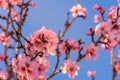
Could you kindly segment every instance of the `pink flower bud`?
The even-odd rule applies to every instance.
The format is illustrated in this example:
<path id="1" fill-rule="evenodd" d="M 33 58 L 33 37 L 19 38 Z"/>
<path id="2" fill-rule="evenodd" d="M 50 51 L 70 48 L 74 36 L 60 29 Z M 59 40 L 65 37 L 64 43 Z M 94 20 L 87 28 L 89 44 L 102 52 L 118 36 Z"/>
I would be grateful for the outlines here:
<path id="1" fill-rule="evenodd" d="M 36 7 L 36 3 L 34 2 L 32 3 L 31 4 L 32 7 Z"/>
<path id="2" fill-rule="evenodd" d="M 100 10 L 100 6 L 97 4 L 95 4 L 93 8 L 95 10 Z"/>
<path id="3" fill-rule="evenodd" d="M 91 31 L 93 30 L 91 25 L 89 28 L 90 32 Z"/>
<path id="4" fill-rule="evenodd" d="M 100 21 L 100 16 L 99 15 L 95 15 L 94 18 L 94 22 L 96 23 Z"/>

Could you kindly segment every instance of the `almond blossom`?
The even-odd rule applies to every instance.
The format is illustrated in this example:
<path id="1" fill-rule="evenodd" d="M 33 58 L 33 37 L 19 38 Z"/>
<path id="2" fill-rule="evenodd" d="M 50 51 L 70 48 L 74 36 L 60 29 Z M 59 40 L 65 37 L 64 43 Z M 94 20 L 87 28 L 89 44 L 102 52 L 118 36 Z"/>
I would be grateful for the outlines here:
<path id="1" fill-rule="evenodd" d="M 37 57 L 37 60 L 35 61 L 37 61 L 39 66 L 38 67 L 38 72 L 40 76 L 38 77 L 40 77 L 43 76 L 41 77 L 45 76 L 46 72 L 47 73 L 50 66 L 50 62 L 43 57 L 44 58 L 41 58 Z"/>
<path id="2" fill-rule="evenodd" d="M 14 10 L 13 9 L 11 13 L 13 17 L 13 20 L 17 21 L 18 19 L 18 12 Z"/>
<path id="3" fill-rule="evenodd" d="M 11 36 L 5 36 L 4 32 L 3 34 L 2 32 L 0 35 L 0 42 L 2 42 L 4 46 L 9 46 L 11 41 Z"/>
<path id="4" fill-rule="evenodd" d="M 55 55 L 56 53 L 56 46 L 58 42 L 58 40 L 56 36 L 56 33 L 54 31 L 46 29 L 44 26 L 42 28 L 34 33 L 30 36 L 30 42 L 35 50 L 38 52 L 41 52 L 45 54 L 43 54 L 44 56 Z M 30 45 L 26 45 L 26 47 L 28 46 Z"/>
<path id="5" fill-rule="evenodd" d="M 31 44 L 27 42 L 26 41 L 25 46 L 26 54 L 31 57 L 35 56 L 37 53 L 33 46 L 31 45 L 33 44 Z M 28 40 L 30 40 L 29 38 Z"/>
<path id="6" fill-rule="evenodd" d="M 108 35 L 105 35 L 102 39 L 101 41 L 103 42 L 102 47 L 102 48 L 111 50 L 116 46 L 118 42 L 114 39 L 115 38 Z"/>
<path id="7" fill-rule="evenodd" d="M 115 22 L 112 28 L 110 33 L 109 31 L 109 34 L 106 36 L 110 37 L 111 40 L 112 38 L 112 44 L 114 39 L 114 42 L 118 43 L 117 42 L 119 43 L 120 41 L 120 34 L 119 36 L 120 32 L 120 23 L 118 21 L 116 24 Z M 116 43 L 115 45 L 117 46 Z"/>
<path id="8" fill-rule="evenodd" d="M 72 50 L 74 52 L 78 52 L 80 50 L 80 46 L 78 42 L 76 42 L 72 39 L 73 40 L 68 40 L 64 41 L 59 44 L 59 51 L 62 53 L 66 53 L 66 51 L 68 48 Z"/>
<path id="9" fill-rule="evenodd" d="M 59 46 L 59 50 L 61 53 L 65 53 L 67 49 L 66 42 L 64 42 L 64 41 L 60 43 Z"/>
<path id="10" fill-rule="evenodd" d="M 101 35 L 105 35 L 111 32 L 112 27 L 112 23 L 110 22 L 102 22 L 96 26 L 95 29 L 95 35 L 100 36 Z"/>
<path id="11" fill-rule="evenodd" d="M 94 61 L 95 60 L 98 58 L 97 50 L 98 52 L 98 47 L 94 45 L 96 44 L 92 43 L 91 44 L 90 46 L 86 46 L 84 47 L 85 51 L 85 58 L 87 61 L 91 59 L 91 57 Z"/>
<path id="12" fill-rule="evenodd" d="M 75 40 L 68 40 L 68 42 L 70 46 L 71 47 L 73 52 L 78 52 L 80 49 L 79 43 L 74 41 Z"/>
<path id="13" fill-rule="evenodd" d="M 77 66 L 77 62 L 68 60 L 64 63 L 64 66 L 62 67 L 62 71 L 65 75 L 66 72 L 70 78 L 74 79 L 74 77 L 78 75 L 78 71 L 80 68 L 78 64 Z"/>
<path id="14" fill-rule="evenodd" d="M 108 14 L 107 13 L 108 19 L 109 21 L 113 21 L 112 20 L 117 18 L 117 7 L 115 6 L 111 6 L 113 7 L 110 7 Z"/>
<path id="15" fill-rule="evenodd" d="M 37 58 L 31 61 L 31 57 L 20 54 L 16 57 L 18 58 L 13 58 L 12 60 L 12 64 L 13 72 L 18 74 L 17 78 L 18 76 L 18 78 L 21 77 L 20 79 L 23 80 L 25 79 L 30 80 L 37 80 L 41 77 L 44 77 L 48 71 L 49 67 L 49 61 L 44 58 L 37 57 Z"/>
<path id="16" fill-rule="evenodd" d="M 87 13 L 86 12 L 86 8 L 84 8 L 79 4 L 78 4 L 74 6 L 69 10 L 74 14 L 71 15 L 75 18 L 79 16 L 81 16 L 85 19 L 86 19 Z"/>

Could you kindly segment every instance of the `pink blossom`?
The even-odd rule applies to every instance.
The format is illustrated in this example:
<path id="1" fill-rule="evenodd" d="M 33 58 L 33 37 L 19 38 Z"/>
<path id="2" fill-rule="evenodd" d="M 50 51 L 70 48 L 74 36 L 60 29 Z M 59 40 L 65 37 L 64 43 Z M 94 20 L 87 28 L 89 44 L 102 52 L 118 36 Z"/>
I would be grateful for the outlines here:
<path id="1" fill-rule="evenodd" d="M 8 0 L 0 0 L 0 8 L 2 8 L 6 9 L 8 6 Z"/>
<path id="2" fill-rule="evenodd" d="M 74 14 L 71 15 L 75 18 L 79 16 L 81 16 L 85 19 L 87 15 L 86 10 L 86 8 L 84 8 L 79 4 L 78 4 L 74 6 L 69 10 Z"/>
<path id="3" fill-rule="evenodd" d="M 43 76 L 45 76 L 46 72 L 47 73 L 50 66 L 50 62 L 46 59 L 45 58 L 41 58 L 37 57 L 37 61 L 39 66 L 38 67 L 38 72 L 40 76 L 38 77 Z"/>
<path id="4" fill-rule="evenodd" d="M 62 53 L 66 53 L 67 48 L 73 49 L 71 50 L 74 52 L 78 52 L 80 50 L 80 46 L 78 42 L 76 42 L 73 40 L 68 40 L 61 42 L 59 45 L 59 51 Z"/>
<path id="5" fill-rule="evenodd" d="M 71 47 L 73 52 L 78 52 L 80 49 L 79 43 L 74 41 L 75 40 L 68 40 L 68 42 L 70 46 Z"/>
<path id="6" fill-rule="evenodd" d="M 117 45 L 117 41 L 114 39 L 115 38 L 108 35 L 105 35 L 102 39 L 101 41 L 105 43 L 102 44 L 102 48 L 111 50 L 112 49 Z"/>
<path id="7" fill-rule="evenodd" d="M 64 41 L 60 43 L 59 46 L 59 50 L 61 53 L 65 53 L 67 49 L 66 45 L 66 41 L 65 43 Z"/>
<path id="8" fill-rule="evenodd" d="M 37 52 L 36 51 L 33 46 L 33 45 L 27 42 L 26 41 L 25 46 L 26 54 L 31 57 L 35 56 Z M 30 40 L 29 38 L 28 40 Z"/>
<path id="9" fill-rule="evenodd" d="M 96 75 L 96 71 L 88 71 L 87 73 L 88 77 L 92 77 Z"/>
<path id="10" fill-rule="evenodd" d="M 6 72 L 4 72 L 0 70 L 0 80 L 7 80 L 8 78 L 8 73 Z"/>
<path id="11" fill-rule="evenodd" d="M 96 44 L 92 43 L 91 44 L 90 46 L 86 46 L 84 47 L 85 51 L 85 58 L 87 61 L 91 59 L 91 57 L 94 61 L 95 60 L 98 58 L 97 50 L 98 52 L 98 47 L 94 45 Z"/>
<path id="12" fill-rule="evenodd" d="M 22 4 L 23 0 L 10 0 L 10 3 L 13 5 L 18 5 Z"/>
<path id="13" fill-rule="evenodd" d="M 56 53 L 56 46 L 58 42 L 58 40 L 56 36 L 56 33 L 54 31 L 46 29 L 44 26 L 42 28 L 31 35 L 30 39 L 31 43 L 36 51 L 45 53 L 43 54 L 44 56 L 55 55 Z"/>
<path id="14" fill-rule="evenodd" d="M 100 10 L 102 8 L 97 4 L 95 4 L 93 8 L 95 10 Z"/>
<path id="15" fill-rule="evenodd" d="M 94 22 L 96 23 L 100 21 L 100 16 L 99 15 L 95 15 L 94 18 Z"/>
<path id="16" fill-rule="evenodd" d="M 89 36 L 92 34 L 90 32 L 86 32 L 86 35 Z"/>
<path id="17" fill-rule="evenodd" d="M 26 79 L 31 80 L 37 80 L 39 76 L 38 74 L 38 70 L 37 70 L 39 65 L 38 65 L 36 61 L 31 61 L 31 58 L 27 56 L 20 54 L 19 54 L 17 58 L 13 58 L 12 60 L 12 64 L 13 72 L 18 74 L 18 76 L 21 76 L 21 80 L 25 80 L 23 79 L 25 76 Z"/>
<path id="18" fill-rule="evenodd" d="M 118 61 L 115 66 L 115 69 L 118 74 L 120 74 L 120 63 Z"/>
<path id="19" fill-rule="evenodd" d="M 13 9 L 11 13 L 13 17 L 13 20 L 17 21 L 18 19 L 18 13 L 14 10 Z"/>
<path id="20" fill-rule="evenodd" d="M 3 33 L 1 34 L 0 35 L 0 42 L 4 43 L 3 44 L 3 45 L 8 46 L 9 46 L 11 41 L 11 37 L 9 36 L 5 36 L 5 34 Z"/>
<path id="21" fill-rule="evenodd" d="M 112 28 L 112 30 L 109 34 L 109 38 L 110 36 L 113 40 L 114 38 L 114 41 L 119 42 L 120 40 L 120 34 L 119 36 L 120 32 L 120 23 L 118 23 L 114 24 L 114 26 Z"/>
<path id="22" fill-rule="evenodd" d="M 67 73 L 70 78 L 74 79 L 74 77 L 78 75 L 78 71 L 80 68 L 75 61 L 71 62 L 72 61 L 68 60 L 64 63 L 64 67 L 62 67 L 62 71 L 63 73 Z"/>
<path id="23" fill-rule="evenodd" d="M 95 35 L 99 36 L 102 35 L 100 34 L 105 35 L 111 32 L 112 24 L 111 22 L 103 22 L 99 24 L 95 27 Z"/>
<path id="24" fill-rule="evenodd" d="M 32 2 L 31 5 L 32 7 L 36 7 L 36 3 L 34 2 Z"/>
<path id="25" fill-rule="evenodd" d="M 117 18 L 117 7 L 113 6 L 112 7 L 111 6 L 109 10 L 111 11 L 107 14 L 108 18 L 109 22 L 110 21 Z"/>
<path id="26" fill-rule="evenodd" d="M 49 61 L 45 58 L 40 58 L 39 56 L 35 58 L 35 59 L 31 61 L 31 57 L 20 54 L 17 56 L 18 57 L 12 59 L 12 64 L 13 72 L 18 74 L 18 78 L 21 78 L 19 79 L 24 80 L 25 77 L 27 80 L 38 80 L 39 78 L 44 76 L 44 78 L 46 74 L 48 71 L 50 62 L 49 64 Z"/>

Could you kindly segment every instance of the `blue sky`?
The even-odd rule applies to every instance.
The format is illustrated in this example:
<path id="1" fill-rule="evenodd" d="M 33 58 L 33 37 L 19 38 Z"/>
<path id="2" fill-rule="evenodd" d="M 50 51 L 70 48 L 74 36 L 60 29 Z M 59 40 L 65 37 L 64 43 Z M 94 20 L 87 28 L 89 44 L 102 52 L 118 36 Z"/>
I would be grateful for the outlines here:
<path id="1" fill-rule="evenodd" d="M 51 29 L 55 31 L 57 33 L 60 29 L 62 32 L 64 28 L 64 24 L 66 20 L 66 15 L 68 11 L 69 11 L 71 7 L 75 5 L 75 0 L 34 0 L 32 1 L 37 3 L 37 5 L 35 8 L 31 8 L 29 12 L 28 18 L 23 28 L 24 37 L 25 36 L 27 37 L 35 31 L 39 29 L 44 25 L 45 26 L 49 29 Z M 77 40 L 81 38 L 86 44 L 84 45 L 89 45 L 89 44 L 91 41 L 90 37 L 86 36 L 86 32 L 89 31 L 89 26 L 93 26 L 94 29 L 95 25 L 93 17 L 96 13 L 97 15 L 97 11 L 95 11 L 94 12 L 93 7 L 96 3 L 102 6 L 108 10 L 109 7 L 113 5 L 116 6 L 117 6 L 117 0 L 80 0 L 80 3 L 82 6 L 87 8 L 87 18 L 88 19 L 84 20 L 80 18 L 76 19 L 77 20 L 73 23 L 63 39 L 73 39 Z M 80 63 L 79 61 L 80 68 L 79 75 L 73 80 L 91 80 L 91 78 L 87 77 L 87 71 L 90 70 L 96 70 L 97 73 L 96 74 L 95 79 L 98 80 L 111 80 L 111 73 L 112 75 L 110 60 L 110 53 L 107 51 L 103 51 L 99 52 L 99 57 L 97 61 L 95 61 L 91 60 L 87 62 L 87 61 L 83 59 Z M 61 73 L 50 79 L 53 80 L 71 80 L 68 76 Z M 54 65 L 55 61 L 55 57 L 52 57 L 50 58 L 51 64 L 50 72 L 47 74 L 49 75 Z M 73 60 L 76 55 L 75 53 L 72 58 L 73 58 Z M 63 60 L 62 59 L 60 64 L 61 66 L 63 61 Z M 120 77 L 118 76 L 116 80 L 118 80 Z M 63 59 L 65 57 L 63 56 L 60 58 Z M 0 65 L 2 65 L 1 63 Z"/>

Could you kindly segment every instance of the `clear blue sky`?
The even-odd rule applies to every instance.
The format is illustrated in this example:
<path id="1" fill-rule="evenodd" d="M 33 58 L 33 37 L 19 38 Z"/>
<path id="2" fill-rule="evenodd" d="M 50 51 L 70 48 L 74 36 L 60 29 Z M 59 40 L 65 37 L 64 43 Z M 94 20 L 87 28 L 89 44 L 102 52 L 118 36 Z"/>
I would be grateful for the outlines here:
<path id="1" fill-rule="evenodd" d="M 26 37 L 28 36 L 35 31 L 39 29 L 44 25 L 45 26 L 49 29 L 56 31 L 56 34 L 59 30 L 63 31 L 64 27 L 64 24 L 66 20 L 66 14 L 70 9 L 71 7 L 75 5 L 75 0 L 32 0 L 37 3 L 37 6 L 34 8 L 32 8 L 30 9 L 28 18 L 24 26 L 23 31 L 23 32 Z M 82 6 L 87 8 L 87 19 L 85 20 L 78 18 L 72 25 L 69 30 L 66 34 L 64 38 L 65 39 L 73 39 L 77 40 L 81 38 L 85 43 L 86 41 L 86 45 L 88 45 L 91 41 L 90 37 L 88 37 L 87 38 L 86 33 L 89 29 L 89 26 L 93 26 L 93 27 L 98 24 L 95 24 L 93 19 L 93 15 L 97 14 L 97 11 L 95 11 L 94 12 L 93 7 L 96 3 L 102 6 L 107 10 L 110 6 L 115 5 L 116 7 L 117 3 L 117 0 L 80 0 L 80 2 Z M 99 57 L 97 61 L 96 61 L 91 60 L 88 62 L 83 59 L 80 63 L 79 61 L 80 68 L 79 75 L 73 80 L 91 80 L 91 78 L 87 77 L 87 71 L 90 70 L 96 70 L 97 73 L 95 77 L 95 80 L 111 80 L 111 74 L 112 74 L 110 62 L 110 53 L 107 51 L 102 51 L 99 53 Z M 66 75 L 64 75 L 60 73 L 51 79 L 52 80 L 72 80 Z M 53 66 L 54 66 L 55 57 L 51 57 L 53 58 L 50 58 L 51 62 L 51 66 L 50 71 L 51 71 Z M 62 60 L 64 56 L 62 56 L 61 58 Z M 118 80 L 119 77 L 118 76 L 116 80 Z M 75 56 L 71 57 L 74 59 Z M 49 71 L 48 76 L 50 73 Z M 62 62 L 61 63 L 62 65 Z"/>

